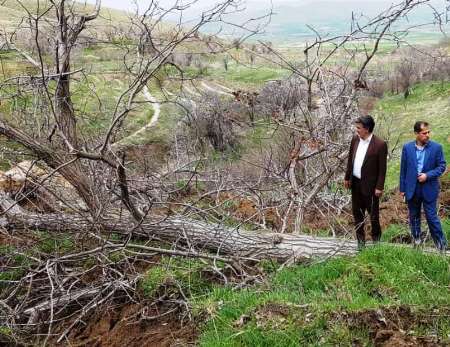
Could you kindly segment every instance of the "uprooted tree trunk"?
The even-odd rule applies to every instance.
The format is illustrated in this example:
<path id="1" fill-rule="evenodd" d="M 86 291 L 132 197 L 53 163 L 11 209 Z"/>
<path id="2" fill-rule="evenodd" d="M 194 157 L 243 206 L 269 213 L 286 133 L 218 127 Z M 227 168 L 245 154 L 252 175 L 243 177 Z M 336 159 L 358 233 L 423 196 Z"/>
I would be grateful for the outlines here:
<path id="1" fill-rule="evenodd" d="M 0 227 L 11 230 L 12 234 L 17 230 L 44 230 L 48 233 L 67 233 L 79 235 L 85 234 L 99 241 L 93 248 L 49 258 L 45 260 L 33 259 L 34 265 L 28 274 L 19 281 L 18 288 L 32 287 L 31 292 L 39 291 L 40 295 L 38 299 L 28 294 L 20 298 L 20 304 L 8 299 L 2 303 L 7 316 L 15 322 L 26 322 L 31 325 L 41 322 L 52 325 L 57 312 L 62 313 L 65 307 L 78 307 L 77 317 L 66 331 L 61 334 L 59 341 L 89 312 L 107 301 L 124 294 L 129 295 L 135 291 L 140 275 L 124 271 L 119 264 L 110 263 L 102 268 L 102 275 L 91 283 L 78 280 L 85 276 L 87 271 L 81 264 L 90 257 L 102 259 L 115 252 L 122 252 L 131 258 L 149 259 L 156 254 L 201 258 L 222 262 L 229 265 L 238 273 L 246 277 L 246 264 L 268 259 L 287 264 L 295 262 L 322 259 L 336 255 L 350 255 L 356 252 L 355 242 L 343 239 L 319 238 L 302 235 L 271 233 L 266 230 L 246 231 L 179 216 L 160 218 L 149 216 L 138 222 L 130 215 L 110 215 L 95 219 L 88 213 L 69 214 L 59 213 L 50 213 L 40 214 L 27 211 L 5 193 L 0 191 Z M 170 248 L 158 248 L 161 242 L 171 244 Z M 111 232 L 121 236 L 111 238 Z M 143 244 L 135 241 L 154 241 Z"/>
<path id="2" fill-rule="evenodd" d="M 18 206 L 3 194 L 0 195 L 1 207 L 6 213 L 6 218 L 2 221 L 3 227 L 14 229 L 38 229 L 52 231 L 80 232 L 82 230 L 98 230 L 127 235 L 131 232 L 137 237 L 167 241 L 189 250 L 185 255 L 190 256 L 199 256 L 203 253 L 215 254 L 219 257 L 224 256 L 229 259 L 247 259 L 252 260 L 271 259 L 283 262 L 293 262 L 318 258 L 324 258 L 336 255 L 347 255 L 356 253 L 356 243 L 350 240 L 309 236 L 303 235 L 271 233 L 266 230 L 254 231 L 246 231 L 183 217 L 168 217 L 158 221 L 149 218 L 145 219 L 139 224 L 132 218 L 110 216 L 106 219 L 93 221 L 89 218 L 66 214 L 36 214 L 30 213 Z M 127 244 L 131 248 L 139 248 L 139 245 Z"/>

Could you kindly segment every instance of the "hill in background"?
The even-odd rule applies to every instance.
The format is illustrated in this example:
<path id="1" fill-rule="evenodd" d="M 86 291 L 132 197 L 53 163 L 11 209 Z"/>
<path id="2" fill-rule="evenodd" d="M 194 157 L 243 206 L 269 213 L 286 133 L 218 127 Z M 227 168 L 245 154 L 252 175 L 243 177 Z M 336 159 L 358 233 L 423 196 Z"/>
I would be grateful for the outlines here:
<path id="1" fill-rule="evenodd" d="M 277 43 L 297 41 L 303 41 L 316 36 L 308 26 L 312 27 L 324 36 L 342 35 L 349 32 L 352 12 L 356 18 L 366 17 L 361 22 L 373 17 L 392 6 L 400 1 L 380 0 L 359 1 L 351 0 L 320 0 L 316 1 L 308 0 L 286 0 L 262 1 L 250 0 L 237 7 L 238 13 L 227 15 L 230 21 L 243 18 L 252 19 L 261 18 L 255 21 L 255 26 L 267 24 L 264 33 L 254 36 L 254 39 L 270 40 Z M 445 12 L 445 2 L 440 0 L 432 0 L 429 7 L 423 6 L 418 10 L 412 11 L 407 18 L 396 23 L 396 29 L 402 29 L 419 25 L 409 36 L 423 42 L 424 37 L 437 42 L 444 35 L 434 26 L 423 26 L 423 23 L 432 23 L 435 19 L 433 13 L 433 9 L 439 12 Z M 213 0 L 203 0 L 194 4 L 183 13 L 183 17 L 187 24 L 205 10 L 212 7 L 217 1 Z M 222 24 L 212 23 L 204 28 L 211 33 L 220 32 L 231 36 L 240 32 L 236 27 L 226 27 Z M 116 0 L 104 1 L 103 5 L 128 10 L 133 10 L 130 6 Z M 160 2 L 162 6 L 168 7 L 173 5 L 174 1 L 167 0 Z M 145 2 L 141 0 L 137 2 L 141 9 L 144 8 Z M 273 14 L 271 18 L 262 18 L 272 10 Z M 167 19 L 177 21 L 178 18 L 168 16 Z M 450 28 L 447 22 L 446 30 Z"/>

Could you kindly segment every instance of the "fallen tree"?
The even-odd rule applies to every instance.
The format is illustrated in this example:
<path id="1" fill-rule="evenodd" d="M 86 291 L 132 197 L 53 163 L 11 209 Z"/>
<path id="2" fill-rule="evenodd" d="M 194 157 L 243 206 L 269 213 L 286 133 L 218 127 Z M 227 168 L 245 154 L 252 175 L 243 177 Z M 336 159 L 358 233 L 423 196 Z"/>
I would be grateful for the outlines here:
<path id="1" fill-rule="evenodd" d="M 61 333 L 58 341 L 62 341 L 70 331 L 90 312 L 108 301 L 135 297 L 142 274 L 126 266 L 140 260 L 151 259 L 157 255 L 189 257 L 207 260 L 212 264 L 223 263 L 239 278 L 238 286 L 260 281 L 259 274 L 255 275 L 254 264 L 263 259 L 286 263 L 318 260 L 337 255 L 350 255 L 356 252 L 356 242 L 344 239 L 320 238 L 302 235 L 272 233 L 264 230 L 251 232 L 183 217 L 169 217 L 158 220 L 148 217 L 139 224 L 130 216 L 115 216 L 94 220 L 90 217 L 73 214 L 51 213 L 40 214 L 27 211 L 2 192 L 0 196 L 0 206 L 4 213 L 0 220 L 1 226 L 12 234 L 24 229 L 29 233 L 40 229 L 51 234 L 87 235 L 97 244 L 89 246 L 87 250 L 73 251 L 63 255 L 47 255 L 43 257 L 26 256 L 30 265 L 27 273 L 9 289 L 0 301 L 2 314 L 1 319 L 7 326 L 24 325 L 38 329 L 45 323 L 49 335 L 53 325 L 63 318 L 74 317 L 69 327 Z M 183 310 L 188 306 L 185 296 L 181 291 L 181 298 L 174 301 L 174 311 Z M 221 268 L 214 264 L 212 268 L 226 284 L 228 277 Z M 122 261 L 111 261 L 110 255 L 122 253 Z M 95 259 L 98 264 L 86 269 L 84 265 L 90 259 Z M 91 273 L 98 273 L 93 281 L 82 280 Z M 112 233 L 120 237 L 110 238 Z"/>
<path id="2" fill-rule="evenodd" d="M 393 6 L 364 25 L 353 24 L 351 34 L 338 38 L 321 38 L 304 49 L 305 58 L 301 64 L 294 64 L 271 48 L 267 47 L 275 64 L 291 72 L 295 78 L 266 85 L 262 95 L 266 102 L 259 102 L 255 95 L 246 101 L 245 108 L 252 127 L 259 113 L 285 131 L 277 134 L 284 141 L 274 153 L 271 147 L 263 154 L 270 158 L 268 165 L 253 163 L 252 170 L 237 178 L 229 174 L 228 167 L 213 169 L 202 177 L 199 171 L 206 170 L 201 155 L 177 151 L 187 143 L 177 143 L 167 168 L 148 166 L 144 161 L 130 160 L 127 149 L 118 144 L 128 135 L 124 123 L 143 103 L 138 97 L 150 81 L 161 82 L 166 70 L 179 71 L 174 79 L 184 81 L 183 70 L 170 59 L 175 50 L 184 43 L 201 45 L 199 30 L 206 24 L 220 19 L 237 3 L 232 0 L 223 0 L 220 4 L 202 13 L 200 20 L 186 28 L 180 24 L 163 37 L 158 31 L 160 22 L 177 7 L 163 11 L 153 1 L 145 13 L 130 22 L 130 33 L 121 33 L 128 40 L 114 40 L 114 47 L 123 49 L 123 68 L 120 72 L 127 86 L 108 115 L 109 124 L 94 134 L 83 133 L 84 105 L 74 105 L 71 90 L 72 76 L 83 79 L 85 71 L 71 69 L 71 55 L 77 46 L 80 35 L 99 15 L 100 0 L 90 15 L 80 14 L 70 1 L 51 1 L 37 18 L 31 11 L 27 17 L 32 22 L 39 68 L 39 75 L 19 76 L 2 81 L 2 100 L 13 100 L 10 114 L 0 113 L 0 134 L 22 147 L 30 158 L 50 169 L 38 178 L 20 175 L 21 184 L 4 181 L 8 189 L 23 193 L 16 201 L 4 191 L 0 195 L 0 225 L 8 236 L 21 232 L 45 231 L 53 237 L 59 234 L 71 235 L 87 244 L 81 247 L 74 241 L 72 251 L 62 254 L 39 251 L 31 255 L 16 249 L 2 259 L 11 270 L 23 269 L 18 278 L 8 279 L 0 301 L 2 325 L 15 328 L 47 329 L 42 334 L 48 338 L 53 332 L 53 326 L 63 319 L 73 319 L 68 329 L 61 333 L 59 341 L 91 311 L 113 299 L 134 300 L 138 291 L 137 285 L 142 275 L 133 265 L 139 261 L 153 259 L 157 254 L 206 259 L 216 273 L 226 282 L 228 278 L 216 263 L 222 262 L 239 278 L 241 286 L 256 278 L 254 263 L 267 258 L 286 264 L 294 262 L 321 260 L 338 255 L 350 255 L 356 252 L 355 242 L 349 239 L 323 238 L 286 233 L 289 224 L 295 224 L 294 231 L 301 231 L 307 207 L 319 215 L 323 206 L 340 215 L 345 205 L 345 198 L 334 204 L 336 194 L 328 186 L 339 178 L 341 163 L 345 158 L 352 120 L 357 113 L 356 100 L 361 90 L 367 87 L 365 70 L 376 52 L 380 41 L 390 30 L 393 23 L 427 0 L 409 0 Z M 240 227 L 228 227 L 215 210 L 222 202 L 220 196 L 225 191 L 247 194 L 259 203 L 261 218 L 261 230 L 245 231 L 245 222 L 253 216 L 242 218 Z M 54 190 L 50 196 L 70 209 L 53 208 L 54 213 L 30 212 L 19 204 L 29 194 L 21 188 L 23 182 L 32 182 L 29 192 L 43 192 L 48 179 L 56 175 L 64 179 L 78 197 L 72 199 Z M 348 69 L 358 52 L 353 52 L 347 66 L 327 70 L 327 62 L 340 47 L 347 51 L 350 43 L 374 39 L 374 48 L 364 47 L 365 57 L 356 72 Z M 55 50 L 53 57 L 44 55 L 40 46 L 41 21 L 53 26 L 58 34 L 47 38 Z M 264 212 L 272 200 L 278 205 L 274 210 L 282 224 L 279 234 L 267 230 Z M 185 192 L 199 177 L 204 179 L 206 188 L 193 203 L 181 201 Z M 205 132 L 217 140 L 221 129 L 211 132 L 211 123 L 206 122 Z M 227 125 L 235 122 L 233 104 L 227 111 Z M 146 46 L 139 55 L 130 54 L 130 43 L 137 47 Z M 14 263 L 15 255 L 27 260 L 20 266 Z M 188 306 L 187 299 L 181 294 L 177 304 Z M 215 200 L 213 204 L 199 205 L 207 198 Z M 188 100 L 192 111 L 190 117 L 197 107 L 195 102 Z M 27 99 L 40 100 L 36 105 L 27 103 Z M 206 116 L 191 118 L 194 124 Z M 53 11 L 55 20 L 44 17 Z M 19 51 L 24 49 L 18 45 L 13 45 Z M 221 111 L 214 116 L 226 116 Z M 323 197 L 317 198 L 326 189 Z"/>
<path id="3" fill-rule="evenodd" d="M 304 260 L 321 259 L 336 255 L 347 255 L 356 253 L 356 243 L 351 240 L 300 235 L 274 233 L 266 230 L 256 231 L 247 231 L 183 217 L 166 217 L 159 220 L 155 218 L 147 218 L 138 224 L 131 216 L 126 217 L 108 216 L 95 220 L 77 215 L 61 214 L 32 214 L 19 207 L 15 202 L 1 193 L 1 207 L 6 212 L 2 227 L 12 229 L 32 229 L 52 231 L 62 231 L 75 233 L 98 231 L 106 233 L 114 232 L 126 236 L 131 234 L 135 237 L 150 240 L 160 240 L 189 251 L 178 254 L 192 256 L 201 256 L 214 259 L 206 253 L 215 254 L 222 260 L 252 260 L 271 259 L 281 262 L 296 262 Z M 126 242 L 123 247 L 155 251 L 156 248 L 146 247 Z M 114 245 L 106 243 L 109 247 Z"/>
<path id="4" fill-rule="evenodd" d="M 187 29 L 180 24 L 170 30 L 170 36 L 161 34 L 154 20 L 161 21 L 176 7 L 162 12 L 153 2 L 142 16 L 137 16 L 130 24 L 134 29 L 131 41 L 139 47 L 143 42 L 152 44 L 152 51 L 130 57 L 128 45 L 124 44 L 124 68 L 130 78 L 128 87 L 119 97 L 108 127 L 92 137 L 84 136 L 71 95 L 72 76 L 80 72 L 71 70 L 71 55 L 77 44 L 81 34 L 99 15 L 101 1 L 96 1 L 95 7 L 89 15 L 63 1 L 46 4 L 45 14 L 54 13 L 55 27 L 65 31 L 49 38 L 55 50 L 53 59 L 54 71 L 44 68 L 44 57 L 37 37 L 47 17 L 34 19 L 32 12 L 27 11 L 28 18 L 34 22 L 35 46 L 40 62 L 40 76 L 29 76 L 29 83 L 22 82 L 22 78 L 5 80 L 3 84 L 4 90 L 17 89 L 10 97 L 19 99 L 23 93 L 33 95 L 45 104 L 45 111 L 35 117 L 39 127 L 20 127 L 20 121 L 29 122 L 28 113 L 14 110 L 16 118 L 0 113 L 0 134 L 25 148 L 35 160 L 44 162 L 52 171 L 48 176 L 58 173 L 69 183 L 84 204 L 84 210 L 75 205 L 71 214 L 52 215 L 8 214 L 9 227 L 34 227 L 51 230 L 67 230 L 91 228 L 160 238 L 175 243 L 182 239 L 181 244 L 225 254 L 244 255 L 258 258 L 262 252 L 257 246 L 262 244 L 268 257 L 284 259 L 344 254 L 348 251 L 339 242 L 313 239 L 291 240 L 286 235 L 268 234 L 255 235 L 187 218 L 182 212 L 154 223 L 151 210 L 155 202 L 161 205 L 171 203 L 167 197 L 175 190 L 154 181 L 171 173 L 176 180 L 182 171 L 181 179 L 189 181 L 198 174 L 197 168 L 189 164 L 189 156 L 171 166 L 170 173 L 152 172 L 156 180 L 145 180 L 127 160 L 126 150 L 115 145 L 124 133 L 123 122 L 140 103 L 137 97 L 151 79 L 159 80 L 159 76 L 165 68 L 174 64 L 170 58 L 174 51 L 184 43 L 199 40 L 198 30 L 210 22 L 217 21 L 236 4 L 232 0 L 226 0 L 204 11 L 199 20 Z M 305 49 L 305 61 L 301 68 L 291 64 L 279 54 L 273 53 L 279 65 L 291 71 L 302 82 L 289 82 L 279 90 L 268 88 L 266 94 L 273 95 L 276 108 L 267 110 L 276 124 L 291 131 L 293 148 L 286 148 L 284 168 L 271 163 L 260 170 L 272 171 L 268 180 L 284 180 L 286 194 L 289 198 L 278 213 L 283 221 L 283 233 L 292 213 L 295 217 L 295 231 L 301 231 L 305 209 L 314 203 L 321 190 L 340 175 L 339 166 L 343 160 L 350 134 L 349 128 L 357 109 L 355 103 L 358 92 L 363 84 L 364 71 L 376 52 L 379 43 L 389 31 L 394 22 L 427 1 L 409 0 L 392 7 L 342 38 L 319 39 Z M 324 65 L 337 49 L 354 40 L 358 43 L 363 37 L 375 37 L 374 47 L 366 56 L 357 72 L 326 70 Z M 335 42 L 335 47 L 322 58 L 321 49 L 330 42 Z M 119 218 L 107 212 L 123 208 Z M 263 200 L 258 190 L 254 195 Z M 231 188 L 219 187 L 216 192 Z M 157 185 L 153 191 L 147 187 Z"/>
<path id="5" fill-rule="evenodd" d="M 337 255 L 350 255 L 356 252 L 356 242 L 344 239 L 320 238 L 302 235 L 272 233 L 264 230 L 250 232 L 180 216 L 163 218 L 149 217 L 138 224 L 131 215 L 118 217 L 113 215 L 94 220 L 88 215 L 53 213 L 32 213 L 23 209 L 3 191 L 0 195 L 0 205 L 3 215 L 0 220 L 2 228 L 13 235 L 24 229 L 27 234 L 40 229 L 53 236 L 59 234 L 88 236 L 91 244 L 86 250 L 72 251 L 63 255 L 26 256 L 29 267 L 25 275 L 3 294 L 0 317 L 6 326 L 24 325 L 35 330 L 47 325 L 48 331 L 42 331 L 50 336 L 53 325 L 62 319 L 72 318 L 70 326 L 60 334 L 58 341 L 62 341 L 71 330 L 89 313 L 109 301 L 134 298 L 139 290 L 138 284 L 143 275 L 134 270 L 134 263 L 162 255 L 202 259 L 211 263 L 212 270 L 227 284 L 229 275 L 225 275 L 226 268 L 221 269 L 217 262 L 225 264 L 240 280 L 234 285 L 240 286 L 262 280 L 254 267 L 257 262 L 264 259 L 287 264 L 294 262 L 320 260 Z M 180 298 L 174 301 L 171 310 L 185 311 L 188 306 L 185 294 L 180 291 Z M 122 254 L 121 261 L 113 260 L 112 254 Z M 95 278 L 87 282 L 83 279 L 95 273 Z M 86 269 L 85 264 L 95 259 L 94 265 Z M 119 237 L 111 238 L 112 233 Z M 172 300 L 163 297 L 159 300 Z"/>

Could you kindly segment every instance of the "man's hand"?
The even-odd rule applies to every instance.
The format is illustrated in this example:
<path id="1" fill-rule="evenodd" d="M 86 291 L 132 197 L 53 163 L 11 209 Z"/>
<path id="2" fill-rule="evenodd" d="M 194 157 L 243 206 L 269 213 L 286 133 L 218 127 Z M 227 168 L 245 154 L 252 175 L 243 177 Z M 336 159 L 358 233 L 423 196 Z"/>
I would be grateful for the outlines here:
<path id="1" fill-rule="evenodd" d="M 417 178 L 420 183 L 424 183 L 426 181 L 427 177 L 428 176 L 424 173 L 421 173 Z"/>
<path id="2" fill-rule="evenodd" d="M 350 189 L 351 185 L 351 181 L 349 180 L 344 180 L 344 186 L 346 189 Z"/>
<path id="3" fill-rule="evenodd" d="M 400 196 L 403 197 L 405 196 L 405 192 L 400 192 Z"/>
<path id="4" fill-rule="evenodd" d="M 381 197 L 383 193 L 383 190 L 375 189 L 375 196 L 377 197 Z"/>

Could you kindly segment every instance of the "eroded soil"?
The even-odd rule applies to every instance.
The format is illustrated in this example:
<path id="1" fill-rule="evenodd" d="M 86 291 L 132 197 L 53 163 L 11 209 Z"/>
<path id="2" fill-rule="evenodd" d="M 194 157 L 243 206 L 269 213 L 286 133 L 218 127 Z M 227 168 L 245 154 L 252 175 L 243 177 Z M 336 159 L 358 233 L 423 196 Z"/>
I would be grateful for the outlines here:
<path id="1" fill-rule="evenodd" d="M 334 322 L 343 323 L 350 328 L 359 329 L 367 329 L 374 346 L 379 347 L 398 347 L 421 346 L 427 347 L 450 346 L 450 339 L 442 340 L 435 334 L 420 335 L 419 331 L 432 330 L 436 325 L 438 319 L 448 319 L 450 316 L 450 307 L 441 307 L 425 311 L 413 311 L 409 306 L 401 306 L 399 307 L 385 308 L 361 311 L 357 312 L 342 312 L 334 314 L 331 320 Z M 355 341 L 355 346 L 364 346 L 361 342 Z"/>
<path id="2" fill-rule="evenodd" d="M 168 307 L 158 307 L 141 304 L 126 304 L 124 305 L 98 311 L 87 319 L 84 325 L 80 325 L 69 334 L 68 338 L 60 343 L 52 342 L 51 345 L 58 346 L 113 347 L 158 347 L 181 346 L 189 346 L 194 345 L 198 333 L 194 323 L 182 320 L 178 312 L 166 313 L 172 310 Z"/>

